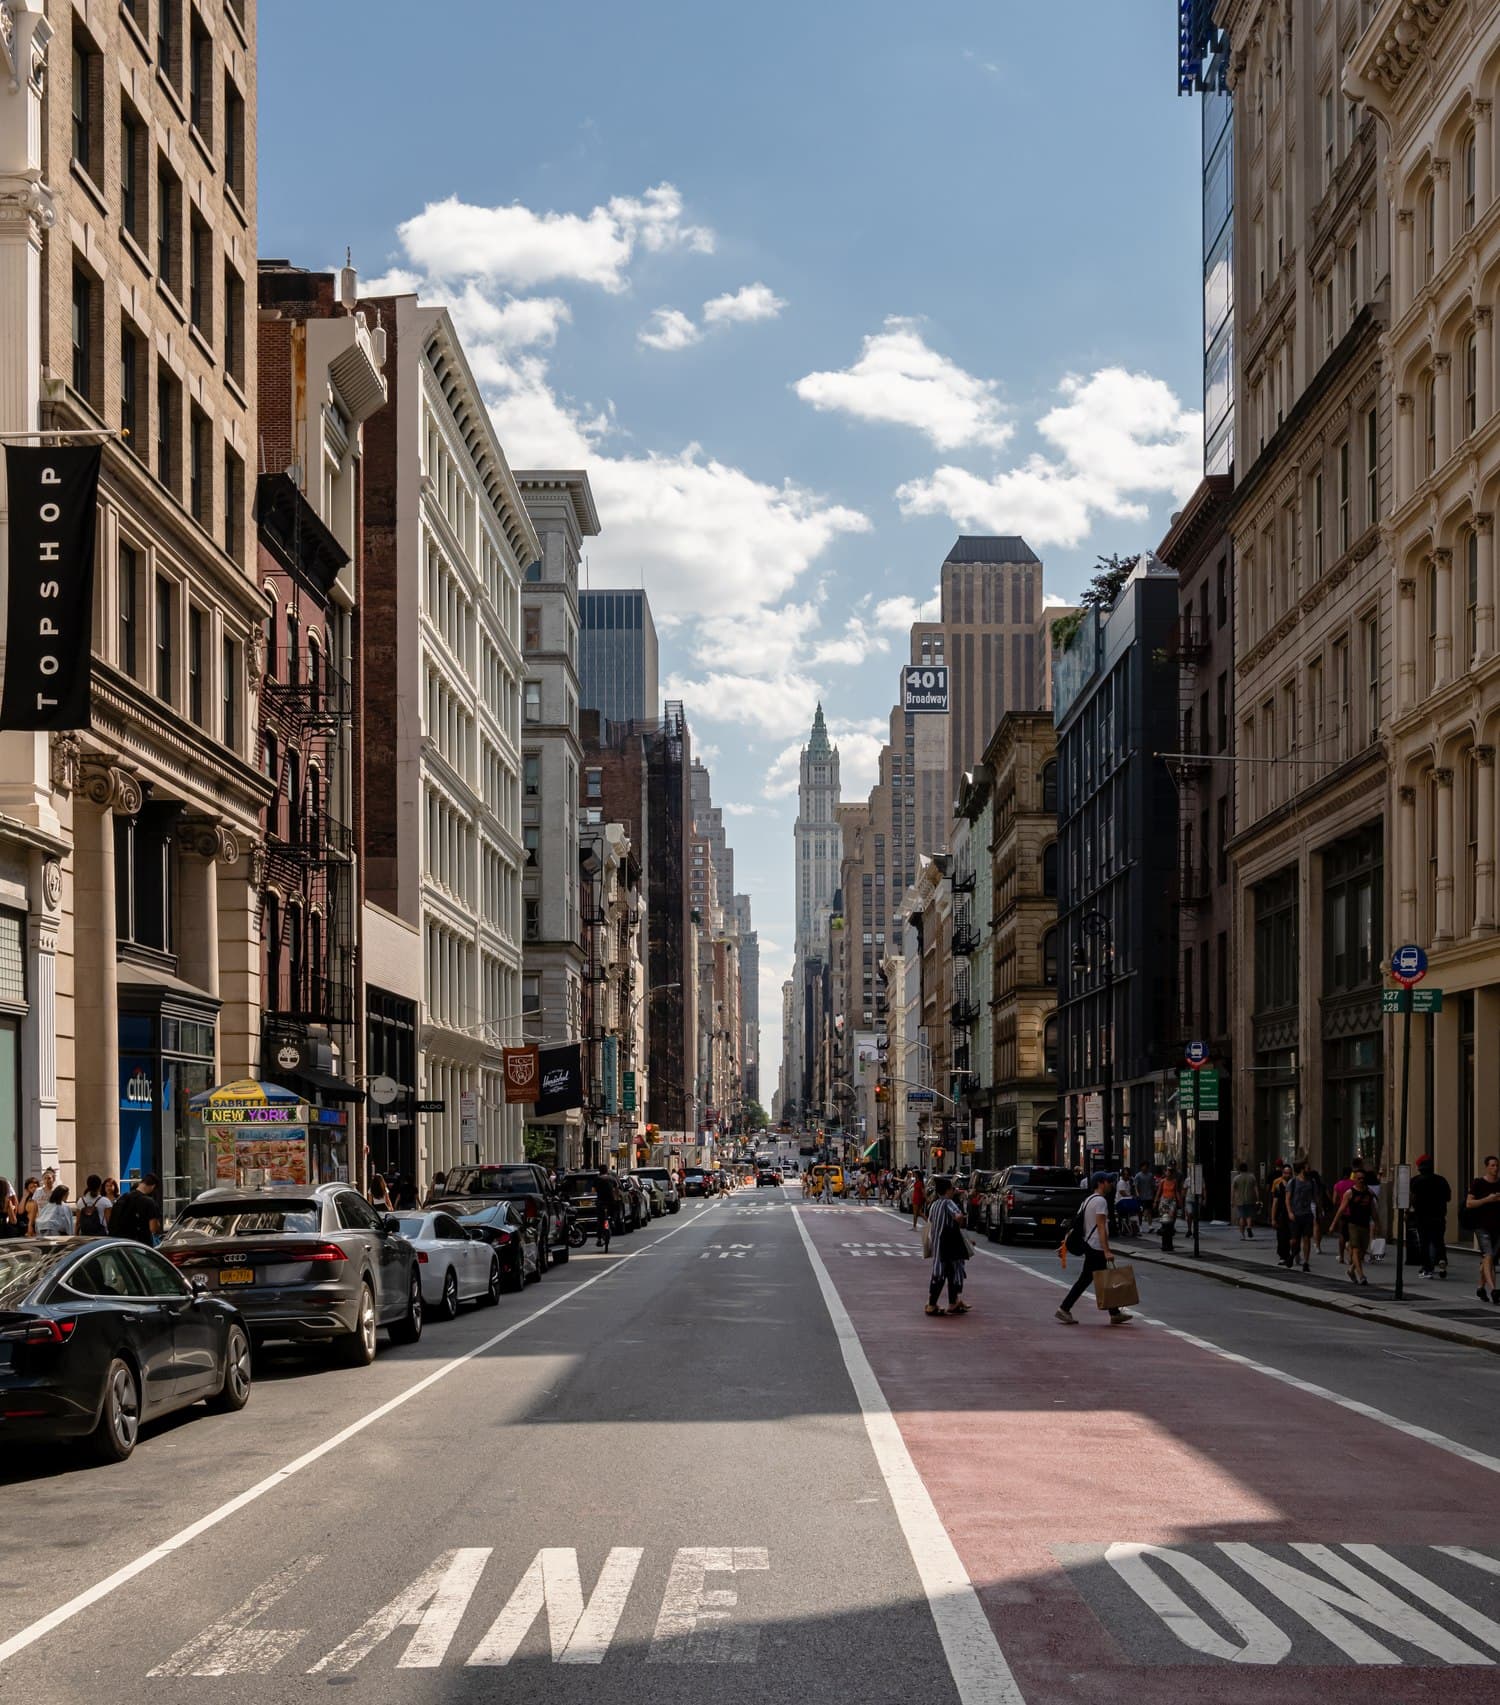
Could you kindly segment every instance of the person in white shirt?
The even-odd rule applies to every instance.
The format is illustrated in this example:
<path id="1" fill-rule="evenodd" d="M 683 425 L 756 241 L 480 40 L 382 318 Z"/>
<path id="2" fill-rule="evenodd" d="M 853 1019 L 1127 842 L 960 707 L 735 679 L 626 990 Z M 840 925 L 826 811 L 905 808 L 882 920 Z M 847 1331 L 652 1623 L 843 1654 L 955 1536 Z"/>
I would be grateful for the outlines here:
<path id="1" fill-rule="evenodd" d="M 1114 1261 L 1108 1236 L 1110 1203 L 1115 1187 L 1113 1175 L 1105 1172 L 1095 1172 L 1091 1180 L 1093 1190 L 1080 1209 L 1084 1243 L 1082 1271 L 1055 1316 L 1059 1322 L 1070 1325 L 1078 1323 L 1071 1309 L 1084 1292 L 1092 1285 L 1094 1274 Z M 1110 1325 L 1116 1325 L 1134 1318 L 1121 1309 L 1110 1309 Z"/>

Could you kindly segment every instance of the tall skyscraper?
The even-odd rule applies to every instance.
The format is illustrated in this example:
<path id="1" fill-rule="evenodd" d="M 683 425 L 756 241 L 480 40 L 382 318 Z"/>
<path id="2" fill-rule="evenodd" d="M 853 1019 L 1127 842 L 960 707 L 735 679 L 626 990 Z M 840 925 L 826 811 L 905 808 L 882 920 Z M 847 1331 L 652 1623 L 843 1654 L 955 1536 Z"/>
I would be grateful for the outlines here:
<path id="1" fill-rule="evenodd" d="M 816 972 L 821 975 L 834 896 L 838 886 L 842 851 L 837 809 L 840 802 L 839 753 L 830 741 L 820 702 L 800 762 L 798 815 L 794 830 L 794 863 L 796 892 L 794 990 L 792 1024 L 783 1042 L 788 1058 L 789 1099 L 805 1114 L 814 1039 L 809 1020 L 809 988 Z"/>
<path id="2" fill-rule="evenodd" d="M 657 636 L 647 595 L 643 589 L 621 590 L 580 590 L 578 597 L 580 625 L 579 670 L 582 708 L 597 710 L 606 721 L 655 721 L 659 713 L 659 660 Z"/>

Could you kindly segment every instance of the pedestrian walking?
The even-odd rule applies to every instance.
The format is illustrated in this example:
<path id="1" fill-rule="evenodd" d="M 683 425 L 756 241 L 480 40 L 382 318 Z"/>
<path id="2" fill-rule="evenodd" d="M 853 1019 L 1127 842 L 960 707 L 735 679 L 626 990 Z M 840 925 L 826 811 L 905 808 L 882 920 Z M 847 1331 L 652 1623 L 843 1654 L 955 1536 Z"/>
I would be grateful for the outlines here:
<path id="1" fill-rule="evenodd" d="M 110 1205 L 108 1198 L 104 1196 L 102 1182 L 98 1175 L 90 1174 L 86 1180 L 85 1191 L 77 1203 L 75 1225 L 77 1236 L 107 1236 Z"/>
<path id="2" fill-rule="evenodd" d="M 1343 1198 L 1352 1186 L 1353 1176 L 1356 1170 L 1363 1170 L 1363 1161 L 1357 1156 L 1344 1175 L 1335 1182 L 1332 1193 L 1334 1210 L 1330 1224 L 1330 1230 L 1336 1230 L 1338 1238 L 1338 1255 L 1341 1264 L 1348 1265 L 1347 1232 L 1347 1223 L 1340 1214 Z"/>
<path id="3" fill-rule="evenodd" d="M 67 1185 L 58 1185 L 53 1189 L 46 1202 L 38 1211 L 35 1224 L 37 1237 L 67 1237 L 74 1235 L 74 1218 L 72 1210 L 66 1206 L 69 1193 Z"/>
<path id="4" fill-rule="evenodd" d="M 1291 1217 L 1291 1253 L 1294 1260 L 1300 1258 L 1301 1271 L 1309 1273 L 1311 1248 L 1317 1225 L 1317 1213 L 1320 1193 L 1318 1184 L 1305 1157 L 1296 1161 L 1288 1190 L 1288 1205 Z"/>
<path id="5" fill-rule="evenodd" d="M 922 1219 L 927 1200 L 924 1179 L 919 1171 L 914 1175 L 912 1194 L 913 1228 L 915 1229 Z"/>
<path id="6" fill-rule="evenodd" d="M 1293 1177 L 1293 1169 L 1290 1163 L 1283 1162 L 1271 1185 L 1269 1211 L 1272 1227 L 1276 1240 L 1278 1265 L 1289 1269 L 1293 1266 L 1292 1248 L 1293 1234 L 1290 1190 Z"/>
<path id="7" fill-rule="evenodd" d="M 1112 1175 L 1097 1171 L 1091 1178 L 1092 1192 L 1080 1208 L 1080 1221 L 1083 1269 L 1054 1316 L 1059 1322 L 1069 1325 L 1078 1323 L 1072 1307 L 1090 1286 L 1096 1273 L 1114 1262 L 1108 1232 L 1110 1203 L 1115 1187 Z M 1109 1309 L 1111 1326 L 1133 1318 L 1122 1309 Z"/>
<path id="8" fill-rule="evenodd" d="M 933 1179 L 933 1197 L 928 1214 L 932 1264 L 925 1313 L 930 1316 L 968 1313 L 970 1307 L 961 1299 L 970 1247 L 964 1232 L 964 1213 L 955 1196 L 953 1180 L 945 1175 Z M 945 1283 L 948 1291 L 948 1305 L 946 1311 L 938 1302 Z"/>
<path id="9" fill-rule="evenodd" d="M 147 1173 L 135 1181 L 131 1190 L 122 1195 L 110 1213 L 111 1235 L 149 1245 L 154 1244 L 162 1229 L 162 1207 L 158 1198 L 159 1178 L 153 1173 Z"/>
<path id="10" fill-rule="evenodd" d="M 26 1236 L 34 1235 L 34 1222 L 36 1209 L 32 1201 L 40 1181 L 34 1176 L 27 1176 L 16 1199 L 17 1220 L 21 1227 L 20 1235 Z"/>
<path id="11" fill-rule="evenodd" d="M 621 1204 L 619 1189 L 613 1176 L 609 1171 L 601 1169 L 596 1190 L 596 1246 L 608 1253 L 614 1220 Z"/>
<path id="12" fill-rule="evenodd" d="M 34 1178 L 28 1179 L 27 1188 L 23 1193 L 23 1206 L 27 1221 L 28 1235 L 39 1235 L 37 1228 L 38 1217 L 42 1208 L 48 1205 L 52 1191 L 56 1188 L 57 1181 L 55 1172 L 51 1167 L 45 1168 L 39 1180 Z"/>
<path id="13" fill-rule="evenodd" d="M 1368 1280 L 1364 1273 L 1364 1261 L 1369 1248 L 1376 1207 L 1375 1197 L 1366 1185 L 1362 1169 L 1356 1167 L 1351 1169 L 1347 1190 L 1343 1192 L 1335 1213 L 1335 1223 L 1343 1226 L 1344 1242 L 1347 1249 L 1350 1281 L 1359 1285 L 1368 1285 Z"/>
<path id="14" fill-rule="evenodd" d="M 1136 1172 L 1133 1182 L 1134 1194 L 1139 1204 L 1143 1224 L 1148 1225 L 1153 1217 L 1157 1185 L 1157 1181 L 1153 1170 L 1143 1162 Z"/>
<path id="15" fill-rule="evenodd" d="M 825 1167 L 821 1175 L 820 1187 L 818 1201 L 824 1204 L 831 1204 L 833 1200 L 832 1179 L 832 1172 Z"/>
<path id="16" fill-rule="evenodd" d="M 395 1211 L 386 1180 L 382 1173 L 375 1173 L 371 1178 L 367 1193 L 367 1197 L 371 1206 L 388 1213 Z"/>
<path id="17" fill-rule="evenodd" d="M 1452 1191 L 1447 1179 L 1436 1173 L 1431 1155 L 1424 1154 L 1418 1157 L 1410 1188 L 1410 1219 L 1415 1236 L 1421 1277 L 1447 1279 L 1446 1245 L 1446 1226 Z"/>
<path id="18" fill-rule="evenodd" d="M 1157 1186 L 1155 1204 L 1160 1230 L 1162 1252 L 1173 1253 L 1176 1222 L 1182 1210 L 1182 1189 L 1174 1166 L 1168 1166 Z"/>
<path id="19" fill-rule="evenodd" d="M 1258 1180 L 1250 1168 L 1248 1160 L 1242 1159 L 1231 1180 L 1231 1200 L 1234 1208 L 1241 1240 L 1253 1239 L 1253 1220 L 1260 1196 Z"/>
<path id="20" fill-rule="evenodd" d="M 1481 1260 L 1479 1296 L 1493 1304 L 1500 1303 L 1500 1293 L 1497 1289 L 1496 1272 L 1497 1259 L 1500 1255 L 1500 1158 L 1492 1155 L 1485 1159 L 1483 1174 L 1471 1182 L 1465 1201 L 1466 1219 L 1469 1228 L 1477 1233 Z"/>

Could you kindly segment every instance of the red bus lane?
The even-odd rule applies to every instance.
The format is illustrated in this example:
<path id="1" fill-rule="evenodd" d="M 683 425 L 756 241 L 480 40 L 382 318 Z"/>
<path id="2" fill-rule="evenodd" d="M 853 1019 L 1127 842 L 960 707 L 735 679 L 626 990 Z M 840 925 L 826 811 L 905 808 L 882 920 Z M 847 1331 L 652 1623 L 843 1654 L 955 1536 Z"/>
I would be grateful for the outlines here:
<path id="1" fill-rule="evenodd" d="M 1052 1319 L 1062 1293 L 1036 1275 L 980 1254 L 968 1265 L 967 1318 L 924 1316 L 926 1267 L 913 1234 L 890 1219 L 826 1211 L 803 1218 L 1025 1699 L 1032 1705 L 1090 1705 L 1105 1699 L 1208 1701 L 1247 1705 L 1379 1692 L 1404 1702 L 1500 1700 L 1500 1472 L 1137 1321 L 1112 1330 L 1086 1297 L 1072 1330 Z M 1337 1391 L 1338 1363 L 1330 1360 L 1323 1382 Z"/>

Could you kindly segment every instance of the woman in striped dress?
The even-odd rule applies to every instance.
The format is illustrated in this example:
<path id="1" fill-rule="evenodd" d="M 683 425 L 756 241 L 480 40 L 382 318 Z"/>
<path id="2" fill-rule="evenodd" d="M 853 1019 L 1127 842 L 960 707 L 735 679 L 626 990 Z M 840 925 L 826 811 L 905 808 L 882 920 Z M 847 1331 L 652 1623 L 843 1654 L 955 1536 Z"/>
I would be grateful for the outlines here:
<path id="1" fill-rule="evenodd" d="M 968 1305 L 962 1300 L 968 1245 L 963 1232 L 964 1215 L 954 1198 L 952 1178 L 940 1176 L 932 1180 L 933 1198 L 927 1215 L 931 1236 L 932 1265 L 926 1311 L 927 1315 L 960 1314 L 969 1312 Z M 945 1282 L 948 1288 L 948 1309 L 941 1308 L 938 1300 Z"/>

